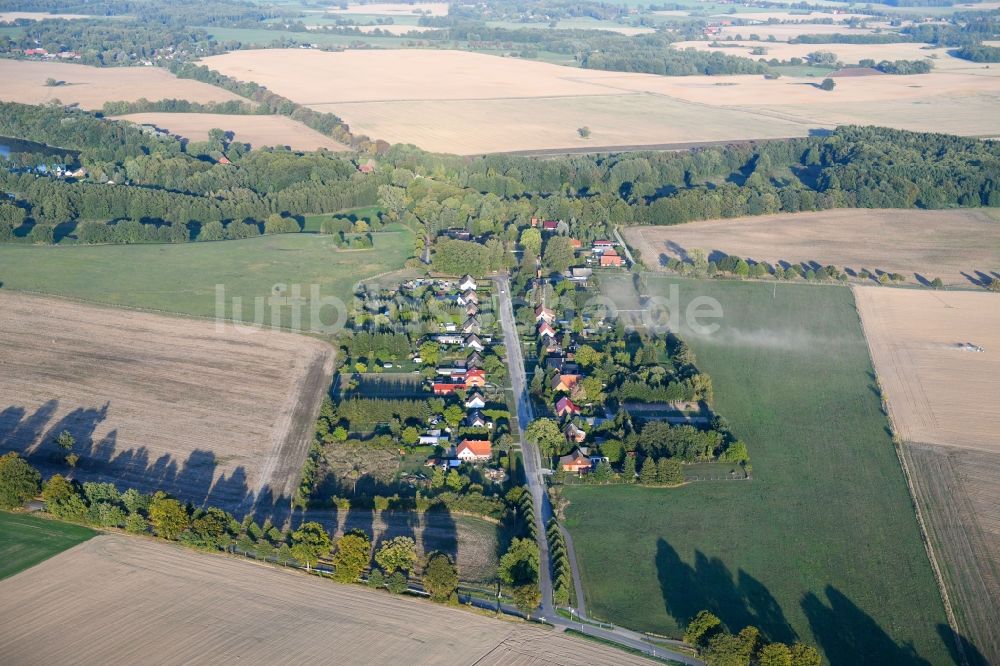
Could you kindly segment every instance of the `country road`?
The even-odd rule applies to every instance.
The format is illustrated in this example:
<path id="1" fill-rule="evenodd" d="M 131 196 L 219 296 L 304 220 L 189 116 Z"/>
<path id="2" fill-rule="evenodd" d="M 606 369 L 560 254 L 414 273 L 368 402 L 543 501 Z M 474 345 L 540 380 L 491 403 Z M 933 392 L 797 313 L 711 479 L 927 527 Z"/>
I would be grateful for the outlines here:
<path id="1" fill-rule="evenodd" d="M 654 645 L 647 641 L 643 634 L 618 627 L 607 629 L 588 624 L 583 608 L 583 592 L 575 555 L 571 555 L 574 583 L 581 608 L 579 614 L 582 621 L 571 621 L 558 614 L 553 604 L 550 560 L 545 525 L 553 514 L 541 469 L 541 457 L 537 447 L 525 439 L 524 430 L 534 417 L 527 387 L 525 368 L 512 305 L 509 282 L 505 275 L 495 278 L 499 303 L 498 309 L 507 353 L 507 363 L 516 405 L 518 431 L 517 438 L 520 443 L 527 481 L 532 494 L 540 559 L 539 583 L 542 599 L 540 612 L 536 611 L 534 617 L 562 629 L 570 628 L 594 637 L 639 650 L 649 655 L 691 666 L 702 666 L 703 662 L 687 655 Z M 563 530 L 572 553 L 572 540 L 567 531 Z"/>

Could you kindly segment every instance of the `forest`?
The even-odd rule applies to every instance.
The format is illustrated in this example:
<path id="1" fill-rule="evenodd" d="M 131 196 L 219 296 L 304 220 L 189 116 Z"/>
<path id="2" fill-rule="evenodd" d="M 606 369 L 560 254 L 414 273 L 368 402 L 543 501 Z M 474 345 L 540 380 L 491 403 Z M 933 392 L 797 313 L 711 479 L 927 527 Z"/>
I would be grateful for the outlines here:
<path id="1" fill-rule="evenodd" d="M 355 154 L 249 149 L 217 130 L 203 143 L 147 134 L 137 127 L 79 110 L 0 103 L 0 134 L 78 152 L 86 176 L 65 179 L 39 172 L 36 166 L 62 163 L 58 156 L 15 153 L 0 172 L 0 189 L 9 195 L 0 206 L 0 238 L 24 239 L 37 226 L 49 228 L 83 219 L 102 223 L 131 220 L 148 224 L 186 226 L 192 237 L 206 223 L 263 225 L 272 215 L 286 218 L 381 204 L 384 222 L 402 222 L 421 236 L 435 239 L 446 229 L 467 229 L 481 244 L 450 240 L 440 242 L 434 263 L 441 271 L 481 273 L 497 266 L 533 216 L 566 221 L 566 232 L 586 243 L 609 234 L 613 226 L 627 224 L 677 224 L 692 220 L 845 207 L 929 208 L 1000 205 L 996 173 L 1000 172 L 1000 142 L 871 127 L 842 127 L 828 135 L 797 139 L 736 143 L 687 151 L 568 156 L 544 160 L 505 155 L 464 158 L 426 153 L 411 146 L 369 146 L 380 166 L 375 174 L 358 173 Z M 39 230 L 30 240 L 46 243 L 51 236 Z M 227 238 L 253 232 L 235 226 Z"/>

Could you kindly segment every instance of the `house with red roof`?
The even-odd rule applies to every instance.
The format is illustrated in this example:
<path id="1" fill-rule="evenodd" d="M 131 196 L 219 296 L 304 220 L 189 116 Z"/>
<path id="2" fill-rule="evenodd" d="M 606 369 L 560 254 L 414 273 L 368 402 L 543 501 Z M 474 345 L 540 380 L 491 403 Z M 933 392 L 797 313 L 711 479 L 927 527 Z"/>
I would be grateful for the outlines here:
<path id="1" fill-rule="evenodd" d="M 555 331 L 552 327 L 548 322 L 543 321 L 537 328 L 538 335 L 541 337 L 549 337 L 550 339 L 555 337 Z"/>
<path id="2" fill-rule="evenodd" d="M 608 249 L 600 255 L 600 267 L 622 267 L 622 257 L 613 249 Z"/>
<path id="3" fill-rule="evenodd" d="M 573 473 L 582 474 L 590 471 L 592 466 L 590 458 L 586 456 L 578 449 L 574 449 L 572 453 L 559 457 L 559 466 L 562 470 Z"/>
<path id="4" fill-rule="evenodd" d="M 564 396 L 557 401 L 555 405 L 555 412 L 560 417 L 571 416 L 580 414 L 580 408 L 574 404 L 570 398 Z"/>
<path id="5" fill-rule="evenodd" d="M 470 369 L 465 372 L 464 381 L 465 385 L 469 387 L 483 387 L 486 383 L 486 374 L 484 370 L 480 369 Z"/>
<path id="6" fill-rule="evenodd" d="M 441 396 L 453 394 L 458 391 L 462 391 L 466 389 L 466 385 L 463 383 L 434 383 L 432 387 L 435 395 Z"/>
<path id="7" fill-rule="evenodd" d="M 569 392 L 573 390 L 579 382 L 581 378 L 580 375 L 574 374 L 562 374 L 554 376 L 551 383 L 551 390 L 558 392 Z"/>
<path id="8" fill-rule="evenodd" d="M 464 462 L 474 463 L 488 461 L 492 456 L 492 451 L 491 442 L 487 440 L 470 440 L 466 439 L 459 443 L 455 449 L 455 457 Z"/>

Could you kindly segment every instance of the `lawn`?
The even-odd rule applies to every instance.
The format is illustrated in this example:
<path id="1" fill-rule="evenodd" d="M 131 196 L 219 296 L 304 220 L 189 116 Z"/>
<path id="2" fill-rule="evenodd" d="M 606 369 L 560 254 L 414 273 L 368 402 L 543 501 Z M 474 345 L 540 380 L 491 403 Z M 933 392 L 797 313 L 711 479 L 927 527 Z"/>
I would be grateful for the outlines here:
<path id="1" fill-rule="evenodd" d="M 102 303 L 209 317 L 216 315 L 217 285 L 225 287 L 224 316 L 252 322 L 256 314 L 269 324 L 273 313 L 278 312 L 281 325 L 298 330 L 318 330 L 311 320 L 310 295 L 315 285 L 321 298 L 335 297 L 348 304 L 356 281 L 402 267 L 414 247 L 412 233 L 400 226 L 375 235 L 375 248 L 366 250 L 339 250 L 330 237 L 311 234 L 284 234 L 244 240 L 165 245 L 161 244 L 121 246 L 50 246 L 0 245 L 0 283 L 4 289 L 30 290 Z M 302 291 L 301 321 L 295 326 L 291 307 L 296 286 Z M 324 306 L 320 314 L 320 324 L 329 325 L 334 318 L 334 308 Z M 275 285 L 286 285 L 283 293 L 274 292 Z M 241 308 L 237 308 L 232 298 L 241 297 Z"/>
<path id="2" fill-rule="evenodd" d="M 371 224 L 376 223 L 382 210 L 379 206 L 368 206 L 341 211 L 336 213 L 318 214 L 304 216 L 303 232 L 319 233 L 321 229 L 322 222 L 327 219 L 342 218 L 346 218 L 354 222 L 362 218 Z"/>
<path id="3" fill-rule="evenodd" d="M 33 566 L 67 549 L 95 536 L 97 532 L 85 527 L 36 517 L 23 514 L 14 514 L 0 511 L 0 579 L 4 579 Z"/>
<path id="4" fill-rule="evenodd" d="M 678 636 L 682 625 L 702 608 L 716 613 L 735 631 L 748 624 L 758 625 L 772 640 L 803 640 L 821 647 L 830 663 L 951 663 L 953 659 L 939 631 L 947 632 L 945 614 L 919 533 L 912 506 L 873 384 L 872 368 L 850 290 L 844 287 L 684 280 L 648 276 L 650 294 L 667 294 L 667 286 L 678 283 L 682 305 L 698 295 L 717 298 L 724 310 L 720 331 L 702 339 L 681 328 L 697 355 L 699 366 L 713 376 L 716 409 L 748 444 L 755 478 L 749 482 L 698 482 L 676 489 L 577 486 L 565 489 L 571 502 L 566 519 L 580 557 L 589 613 L 637 629 Z"/>

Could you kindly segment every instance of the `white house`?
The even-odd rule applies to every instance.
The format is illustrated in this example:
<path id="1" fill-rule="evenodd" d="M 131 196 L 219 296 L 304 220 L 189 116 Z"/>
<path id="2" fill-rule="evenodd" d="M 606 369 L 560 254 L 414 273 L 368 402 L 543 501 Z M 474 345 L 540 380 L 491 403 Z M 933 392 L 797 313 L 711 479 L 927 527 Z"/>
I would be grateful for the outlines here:
<path id="1" fill-rule="evenodd" d="M 467 274 L 461 280 L 458 285 L 459 290 L 464 292 L 468 290 L 477 290 L 477 285 L 476 280 Z"/>
<path id="2" fill-rule="evenodd" d="M 472 463 L 486 461 L 490 459 L 492 455 L 491 444 L 488 440 L 464 440 L 456 446 L 455 453 L 455 457 L 464 462 L 468 462 Z"/>
<path id="3" fill-rule="evenodd" d="M 480 409 L 485 407 L 486 403 L 482 394 L 477 391 L 469 395 L 464 404 L 466 409 Z"/>

